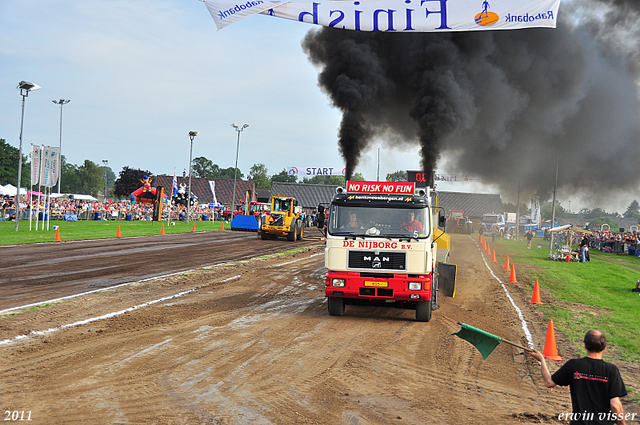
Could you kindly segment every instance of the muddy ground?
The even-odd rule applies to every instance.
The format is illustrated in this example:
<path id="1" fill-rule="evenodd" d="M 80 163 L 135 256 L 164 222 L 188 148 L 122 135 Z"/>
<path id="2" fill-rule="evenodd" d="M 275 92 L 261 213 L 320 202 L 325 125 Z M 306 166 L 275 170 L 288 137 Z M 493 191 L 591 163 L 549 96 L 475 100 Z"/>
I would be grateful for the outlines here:
<path id="1" fill-rule="evenodd" d="M 344 317 L 329 317 L 324 296 L 324 262 L 322 241 L 307 240 L 303 252 L 250 260 L 247 251 L 260 252 L 266 246 L 287 249 L 293 245 L 285 241 L 268 241 L 220 234 L 236 242 L 211 244 L 211 253 L 225 259 L 208 262 L 206 268 L 110 289 L 11 314 L 4 314 L 0 323 L 0 358 L 2 419 L 11 419 L 12 412 L 29 412 L 33 424 L 468 424 L 557 423 L 558 413 L 570 412 L 570 397 L 567 388 L 545 389 L 537 363 L 518 349 L 503 343 L 485 360 L 470 343 L 451 335 L 462 321 L 526 346 L 522 325 L 504 290 L 488 270 L 474 237 L 454 234 L 451 261 L 459 266 L 456 297 L 446 299 L 428 324 L 415 322 L 415 311 L 348 306 Z M 546 339 L 547 324 L 537 309 L 528 304 L 532 294 L 519 284 L 506 284 L 514 300 L 523 313 L 536 345 L 541 349 Z M 638 388 L 638 366 L 621 364 L 624 381 Z M 557 334 L 559 354 L 569 358 L 577 353 Z M 10 298 L 1 299 L 6 307 L 14 299 L 30 299 L 26 284 Z M 199 243 L 185 243 L 181 250 L 186 257 L 199 256 Z M 155 238 L 143 239 L 147 259 L 153 263 Z M 509 277 L 500 264 L 488 262 L 497 277 L 507 282 Z M 640 411 L 627 397 L 624 405 L 628 412 Z M 56 296 L 55 284 L 47 285 L 46 296 Z M 555 371 L 561 363 L 553 362 L 549 367 Z M 22 256 L 29 248 L 20 247 Z"/>

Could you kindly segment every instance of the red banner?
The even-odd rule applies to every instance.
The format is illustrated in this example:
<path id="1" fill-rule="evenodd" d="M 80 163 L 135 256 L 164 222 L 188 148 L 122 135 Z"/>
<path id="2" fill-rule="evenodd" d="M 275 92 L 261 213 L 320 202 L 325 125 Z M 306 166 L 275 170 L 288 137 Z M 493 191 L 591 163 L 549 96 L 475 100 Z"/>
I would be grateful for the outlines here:
<path id="1" fill-rule="evenodd" d="M 415 190 L 415 183 L 411 182 L 377 182 L 355 181 L 347 181 L 347 193 L 388 194 L 408 194 L 413 195 Z"/>

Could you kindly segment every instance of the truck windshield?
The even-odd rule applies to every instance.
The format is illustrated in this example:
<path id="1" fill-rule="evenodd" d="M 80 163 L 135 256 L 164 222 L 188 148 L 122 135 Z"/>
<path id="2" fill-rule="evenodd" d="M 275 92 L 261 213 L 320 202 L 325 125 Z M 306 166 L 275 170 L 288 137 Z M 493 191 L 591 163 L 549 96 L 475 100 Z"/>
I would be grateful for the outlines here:
<path id="1" fill-rule="evenodd" d="M 499 217 L 494 215 L 484 215 L 482 218 L 482 222 L 491 223 L 496 223 L 499 221 Z"/>
<path id="2" fill-rule="evenodd" d="M 428 208 L 386 208 L 366 207 L 344 206 L 332 205 L 327 225 L 329 234 L 335 236 L 352 236 L 398 238 L 425 238 L 429 236 L 431 231 L 430 217 Z"/>
<path id="3" fill-rule="evenodd" d="M 276 211 L 281 211 L 285 212 L 289 211 L 290 207 L 291 201 L 290 199 L 283 199 L 275 198 L 273 204 L 273 210 Z"/>

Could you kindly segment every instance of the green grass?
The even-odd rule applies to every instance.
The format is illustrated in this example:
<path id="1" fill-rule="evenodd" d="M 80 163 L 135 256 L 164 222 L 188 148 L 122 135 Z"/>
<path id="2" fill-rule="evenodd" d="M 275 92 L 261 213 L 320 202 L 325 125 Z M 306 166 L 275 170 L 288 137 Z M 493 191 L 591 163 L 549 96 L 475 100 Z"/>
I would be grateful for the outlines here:
<path id="1" fill-rule="evenodd" d="M 160 234 L 162 223 L 167 234 L 192 232 L 194 222 L 175 222 L 174 226 L 168 225 L 166 221 L 162 222 L 144 221 L 79 221 L 75 222 L 65 221 L 50 221 L 49 230 L 39 230 L 35 230 L 35 222 L 32 222 L 32 231 L 29 230 L 29 221 L 21 220 L 19 224 L 19 231 L 15 232 L 15 222 L 0 221 L 0 245 L 8 245 L 25 243 L 48 242 L 54 242 L 56 232 L 52 226 L 59 226 L 62 241 L 107 238 L 116 238 L 118 226 L 120 226 L 122 237 Z M 222 222 L 216 221 L 196 221 L 196 231 L 220 230 Z M 228 223 L 225 223 L 225 228 L 228 229 Z"/>
<path id="2" fill-rule="evenodd" d="M 542 299 L 543 304 L 536 307 L 542 309 L 548 319 L 553 319 L 555 328 L 563 333 L 576 347 L 583 351 L 581 342 L 586 331 L 592 328 L 602 329 L 607 335 L 610 351 L 623 360 L 638 362 L 640 358 L 640 298 L 638 294 L 631 291 L 640 275 L 640 258 L 632 256 L 603 253 L 595 249 L 590 250 L 590 262 L 584 263 L 552 261 L 548 259 L 549 249 L 549 242 L 538 238 L 533 241 L 531 250 L 526 249 L 526 242 L 499 240 L 489 245 L 497 250 L 498 262 L 505 262 L 505 255 L 509 255 L 510 262 L 515 264 L 519 285 L 526 285 L 525 290 L 531 293 L 535 279 L 539 280 L 540 287 L 551 291 L 551 299 Z"/>

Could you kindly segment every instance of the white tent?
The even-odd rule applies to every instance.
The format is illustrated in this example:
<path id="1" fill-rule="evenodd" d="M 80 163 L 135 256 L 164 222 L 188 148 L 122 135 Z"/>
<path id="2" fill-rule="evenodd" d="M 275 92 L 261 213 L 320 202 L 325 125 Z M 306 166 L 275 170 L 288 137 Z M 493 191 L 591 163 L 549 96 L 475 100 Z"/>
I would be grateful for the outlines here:
<path id="1" fill-rule="evenodd" d="M 55 199 L 60 197 L 66 199 L 71 199 L 71 197 L 76 200 L 98 201 L 98 199 L 90 195 L 78 194 L 64 194 L 54 193 L 50 196 Z"/>
<path id="2" fill-rule="evenodd" d="M 0 186 L 2 191 L 2 195 L 15 196 L 16 196 L 17 192 L 17 188 L 10 184 L 8 184 L 4 186 Z M 27 189 L 25 188 L 21 188 L 20 191 L 21 195 L 26 195 Z"/>

